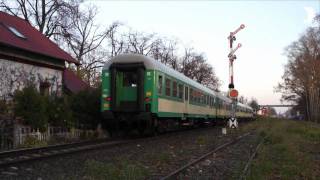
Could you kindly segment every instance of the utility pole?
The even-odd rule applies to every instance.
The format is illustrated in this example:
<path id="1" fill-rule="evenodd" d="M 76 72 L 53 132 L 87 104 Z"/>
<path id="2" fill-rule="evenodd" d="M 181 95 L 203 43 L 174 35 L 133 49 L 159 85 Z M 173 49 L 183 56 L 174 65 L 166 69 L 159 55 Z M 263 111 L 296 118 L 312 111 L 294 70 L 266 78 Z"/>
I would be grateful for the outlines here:
<path id="1" fill-rule="evenodd" d="M 228 84 L 229 91 L 228 95 L 231 99 L 232 101 L 230 115 L 229 123 L 229 127 L 233 128 L 237 128 L 238 124 L 236 116 L 237 106 L 237 102 L 238 92 L 235 88 L 234 83 L 234 78 L 233 63 L 236 58 L 235 52 L 242 46 L 239 42 L 235 49 L 233 49 L 233 42 L 236 41 L 235 33 L 236 35 L 240 30 L 244 29 L 245 25 L 243 24 L 241 24 L 239 28 L 232 32 L 231 31 L 229 37 L 228 35 L 229 45 L 230 51 L 228 55 L 229 61 L 229 86 Z"/>

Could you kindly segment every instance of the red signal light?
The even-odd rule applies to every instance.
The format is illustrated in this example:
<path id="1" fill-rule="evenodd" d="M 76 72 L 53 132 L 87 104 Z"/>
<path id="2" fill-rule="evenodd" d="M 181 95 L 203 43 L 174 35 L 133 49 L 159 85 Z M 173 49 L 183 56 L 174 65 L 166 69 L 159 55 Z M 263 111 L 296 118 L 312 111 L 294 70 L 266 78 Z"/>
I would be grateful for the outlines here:
<path id="1" fill-rule="evenodd" d="M 233 98 L 239 97 L 238 96 L 238 91 L 234 89 L 233 89 L 229 92 L 229 96 Z"/>
<path id="2" fill-rule="evenodd" d="M 145 98 L 145 102 L 150 102 L 151 100 L 151 98 L 147 97 Z"/>
<path id="3" fill-rule="evenodd" d="M 105 100 L 107 101 L 111 101 L 113 99 L 110 97 L 106 97 Z"/>

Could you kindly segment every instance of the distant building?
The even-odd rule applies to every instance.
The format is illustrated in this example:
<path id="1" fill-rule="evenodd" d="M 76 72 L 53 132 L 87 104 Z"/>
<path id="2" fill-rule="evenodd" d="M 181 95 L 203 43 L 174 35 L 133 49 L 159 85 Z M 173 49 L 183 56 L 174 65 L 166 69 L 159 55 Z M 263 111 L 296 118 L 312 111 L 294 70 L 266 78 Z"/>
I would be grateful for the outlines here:
<path id="1" fill-rule="evenodd" d="M 0 98 L 10 98 L 16 89 L 21 89 L 29 82 L 34 82 L 41 94 L 61 94 L 64 88 L 69 92 L 76 92 L 89 86 L 74 75 L 71 71 L 66 70 L 66 63 L 78 65 L 80 63 L 67 53 L 61 49 L 54 43 L 29 24 L 24 20 L 18 17 L 12 16 L 4 12 L 0 12 Z"/>

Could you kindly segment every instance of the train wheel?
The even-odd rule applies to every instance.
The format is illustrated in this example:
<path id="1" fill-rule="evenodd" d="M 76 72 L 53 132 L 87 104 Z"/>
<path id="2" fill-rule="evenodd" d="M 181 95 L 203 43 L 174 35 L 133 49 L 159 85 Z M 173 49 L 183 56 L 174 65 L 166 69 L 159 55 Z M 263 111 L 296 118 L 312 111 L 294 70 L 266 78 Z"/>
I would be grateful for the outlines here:
<path id="1" fill-rule="evenodd" d="M 155 136 L 157 133 L 158 122 L 157 118 L 153 117 L 149 119 L 151 120 L 149 121 L 148 122 L 145 129 L 145 135 L 150 136 Z"/>
<path id="2" fill-rule="evenodd" d="M 166 121 L 160 120 L 157 119 L 157 125 L 156 129 L 157 133 L 162 134 L 166 132 L 167 126 Z"/>
<path id="3" fill-rule="evenodd" d="M 158 121 L 159 120 L 155 117 L 152 118 L 152 123 L 150 129 L 151 127 L 151 134 L 152 136 L 156 136 L 157 134 Z"/>

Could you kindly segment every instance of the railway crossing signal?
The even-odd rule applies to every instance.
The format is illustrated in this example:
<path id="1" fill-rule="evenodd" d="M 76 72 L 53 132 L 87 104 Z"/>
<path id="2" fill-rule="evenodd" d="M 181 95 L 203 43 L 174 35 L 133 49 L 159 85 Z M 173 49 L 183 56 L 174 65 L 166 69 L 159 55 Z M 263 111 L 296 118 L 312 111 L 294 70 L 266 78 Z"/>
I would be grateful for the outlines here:
<path id="1" fill-rule="evenodd" d="M 228 84 L 229 91 L 228 95 L 232 100 L 231 110 L 229 122 L 229 127 L 232 128 L 236 128 L 238 127 L 238 123 L 236 117 L 236 112 L 237 102 L 238 92 L 235 88 L 234 90 L 234 80 L 233 63 L 236 58 L 235 52 L 242 46 L 239 42 L 235 49 L 233 49 L 233 42 L 237 40 L 236 39 L 235 34 L 236 34 L 241 30 L 245 28 L 245 26 L 246 25 L 242 24 L 234 31 L 229 33 L 231 34 L 228 36 L 230 51 L 228 55 L 229 61 L 229 86 Z"/>

